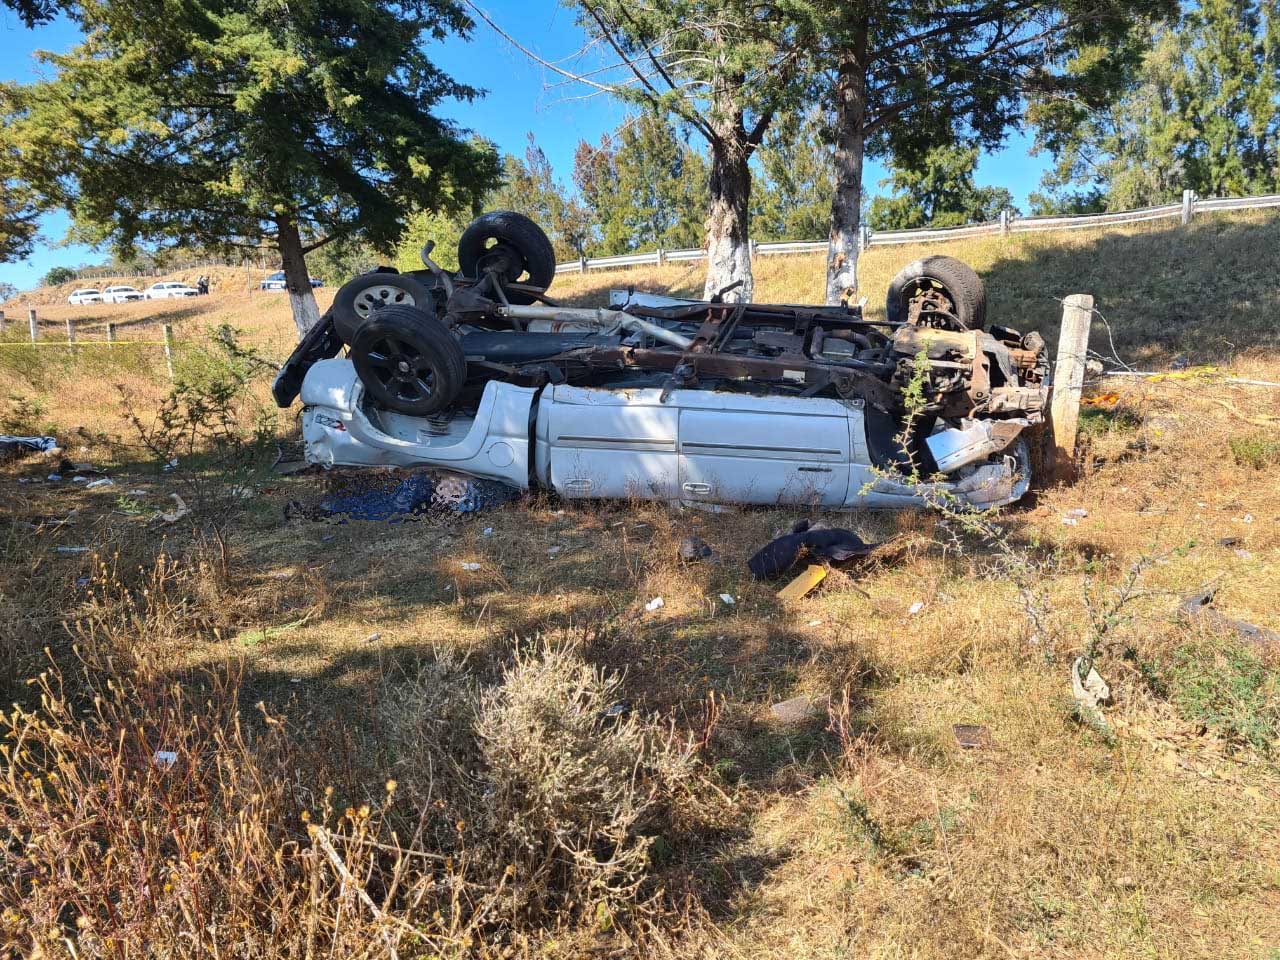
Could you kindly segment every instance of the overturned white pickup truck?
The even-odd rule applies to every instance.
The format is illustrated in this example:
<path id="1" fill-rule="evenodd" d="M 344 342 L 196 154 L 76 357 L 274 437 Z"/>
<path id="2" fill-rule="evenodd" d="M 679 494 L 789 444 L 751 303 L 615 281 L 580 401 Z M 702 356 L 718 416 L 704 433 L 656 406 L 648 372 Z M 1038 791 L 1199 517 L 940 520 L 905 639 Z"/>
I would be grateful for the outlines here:
<path id="1" fill-rule="evenodd" d="M 448 274 L 423 256 L 428 269 L 407 274 L 378 270 L 343 285 L 323 323 L 308 335 L 282 369 L 272 390 L 283 407 L 301 397 L 306 458 L 327 466 L 430 466 L 576 498 L 635 498 L 685 504 L 799 504 L 830 508 L 911 506 L 943 494 L 974 507 L 988 508 L 1017 501 L 1031 485 L 1031 466 L 1024 431 L 1042 420 L 1047 394 L 1048 359 L 1040 336 L 985 325 L 985 294 L 975 273 L 959 261 L 937 256 L 910 264 L 890 285 L 886 320 L 866 319 L 860 305 L 820 306 L 699 301 L 615 291 L 605 307 L 564 307 L 544 295 L 555 265 L 537 226 L 513 213 L 483 216 L 465 235 L 459 250 L 460 274 Z"/>

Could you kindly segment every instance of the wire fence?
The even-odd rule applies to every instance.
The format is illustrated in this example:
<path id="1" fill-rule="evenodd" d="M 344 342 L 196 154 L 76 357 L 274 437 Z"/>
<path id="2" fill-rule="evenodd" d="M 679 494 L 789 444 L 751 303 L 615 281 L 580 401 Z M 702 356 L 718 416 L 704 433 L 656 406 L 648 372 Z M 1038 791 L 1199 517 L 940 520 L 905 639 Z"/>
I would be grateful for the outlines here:
<path id="1" fill-rule="evenodd" d="M 1110 213 L 1063 216 L 1016 217 L 1006 210 L 997 221 L 962 226 L 873 232 L 864 225 L 859 236 L 859 251 L 878 246 L 953 240 L 984 236 L 1122 226 L 1164 219 L 1179 219 L 1182 225 L 1190 224 L 1197 213 L 1280 207 L 1280 194 L 1235 198 L 1201 198 L 1187 189 L 1181 202 Z M 583 273 L 592 270 L 704 260 L 706 249 L 694 248 L 583 259 L 557 264 L 556 274 Z M 750 242 L 751 257 L 824 253 L 828 250 L 828 240 Z"/>

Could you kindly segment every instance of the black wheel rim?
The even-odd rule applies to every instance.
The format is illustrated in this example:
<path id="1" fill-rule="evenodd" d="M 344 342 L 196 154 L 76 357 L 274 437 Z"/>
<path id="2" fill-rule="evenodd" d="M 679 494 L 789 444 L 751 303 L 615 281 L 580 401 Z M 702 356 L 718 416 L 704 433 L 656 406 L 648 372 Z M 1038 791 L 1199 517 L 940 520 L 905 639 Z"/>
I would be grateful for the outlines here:
<path id="1" fill-rule="evenodd" d="M 412 343 L 398 337 L 386 336 L 374 341 L 364 353 L 365 363 L 388 396 L 397 400 L 411 403 L 425 401 L 433 395 L 436 387 L 434 370 L 428 357 Z"/>

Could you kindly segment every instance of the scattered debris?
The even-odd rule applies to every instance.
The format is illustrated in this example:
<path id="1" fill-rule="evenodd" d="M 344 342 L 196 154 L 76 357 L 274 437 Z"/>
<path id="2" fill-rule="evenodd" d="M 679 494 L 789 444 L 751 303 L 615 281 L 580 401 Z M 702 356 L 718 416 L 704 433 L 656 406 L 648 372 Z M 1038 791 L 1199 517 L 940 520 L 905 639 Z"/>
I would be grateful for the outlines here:
<path id="1" fill-rule="evenodd" d="M 319 471 L 320 467 L 305 460 L 292 460 L 288 461 L 280 461 L 274 464 L 271 469 L 274 474 L 278 476 L 291 476 L 300 474 L 311 471 Z"/>
<path id="2" fill-rule="evenodd" d="M 365 643 L 373 643 L 378 641 L 382 638 L 380 632 L 373 632 L 366 638 Z"/>
<path id="3" fill-rule="evenodd" d="M 165 770 L 169 770 L 177 763 L 178 755 L 175 751 L 161 750 L 156 750 L 153 756 L 153 762 L 156 767 Z"/>
<path id="4" fill-rule="evenodd" d="M 813 698 L 806 694 L 802 694 L 774 704 L 770 708 L 770 713 L 773 719 L 780 723 L 791 725 L 805 723 L 826 715 L 826 704 L 821 700 Z"/>
<path id="5" fill-rule="evenodd" d="M 495 529 L 491 527 L 487 527 L 482 530 L 482 535 L 487 537 L 493 535 Z"/>
<path id="6" fill-rule="evenodd" d="M 256 492 L 253 488 L 245 486 L 233 486 L 230 491 L 230 495 L 235 498 L 242 499 L 248 499 L 256 496 Z"/>
<path id="7" fill-rule="evenodd" d="M 925 604 L 921 601 L 915 601 L 908 610 L 908 615 L 914 616 L 923 610 Z"/>
<path id="8" fill-rule="evenodd" d="M 71 477 L 72 483 L 88 483 L 89 479 L 87 476 L 80 475 L 76 475 Z"/>
<path id="9" fill-rule="evenodd" d="M 133 497 L 150 495 L 148 490 L 140 489 L 133 489 L 126 491 L 126 495 Z"/>
<path id="10" fill-rule="evenodd" d="M 756 579 L 773 579 L 787 572 L 797 563 L 804 552 L 830 560 L 841 561 L 868 556 L 879 544 L 867 544 L 851 531 L 810 522 L 806 519 L 796 523 L 787 534 L 778 537 L 766 545 L 748 560 L 748 568 Z"/>
<path id="11" fill-rule="evenodd" d="M 817 627 L 823 625 L 823 620 L 812 620 L 807 623 L 807 627 Z"/>
<path id="12" fill-rule="evenodd" d="M 800 575 L 795 578 L 777 593 L 777 597 L 784 602 L 800 599 L 810 592 L 827 577 L 828 570 L 825 566 L 818 564 L 810 564 Z"/>
<path id="13" fill-rule="evenodd" d="M 174 493 L 169 496 L 175 503 L 175 509 L 167 512 L 163 512 L 159 514 L 159 519 L 166 523 L 174 523 L 189 515 L 192 512 L 179 495 Z"/>
<path id="14" fill-rule="evenodd" d="M 32 453 L 48 453 L 58 450 L 56 438 L 49 436 L 24 437 L 8 435 L 0 435 L 0 459 L 8 459 L 26 455 Z"/>
<path id="15" fill-rule="evenodd" d="M 1082 508 L 1074 508 L 1066 511 L 1065 516 L 1080 519 L 1085 518 L 1089 516 L 1089 510 Z"/>
<path id="16" fill-rule="evenodd" d="M 1111 695 L 1109 686 L 1096 669 L 1091 658 L 1082 656 L 1075 659 L 1071 668 L 1073 696 L 1080 706 L 1096 713 L 1100 705 L 1111 702 Z"/>
<path id="17" fill-rule="evenodd" d="M 162 472 L 172 472 L 177 469 L 179 462 L 179 458 L 175 457 L 162 466 Z"/>
<path id="18" fill-rule="evenodd" d="M 1247 642 L 1258 645 L 1280 645 L 1280 633 L 1268 629 L 1248 622 L 1231 618 L 1212 608 L 1212 603 L 1217 590 L 1210 589 L 1187 598 L 1179 606 L 1179 611 L 1193 622 L 1200 622 L 1216 630 L 1234 632 Z"/>
<path id="19" fill-rule="evenodd" d="M 1243 539 L 1240 537 L 1225 537 L 1217 541 L 1217 545 L 1221 547 L 1228 548 L 1237 547 L 1243 543 Z"/>
<path id="20" fill-rule="evenodd" d="M 559 545 L 554 545 L 546 549 L 547 556 L 554 556 L 562 551 L 563 547 Z"/>
<path id="21" fill-rule="evenodd" d="M 392 523 L 471 513 L 508 502 L 520 496 L 520 490 L 502 482 L 469 477 L 447 471 L 419 470 L 363 471 L 333 474 L 328 478 L 329 490 L 315 502 L 292 500 L 285 508 L 286 519 L 304 518 L 316 521 L 333 520 L 344 522 L 351 520 Z"/>
<path id="22" fill-rule="evenodd" d="M 985 747 L 990 745 L 990 735 L 987 727 L 980 725 L 957 724 L 953 726 L 953 732 L 958 745 L 965 749 L 973 749 Z"/>
<path id="23" fill-rule="evenodd" d="M 91 549 L 86 546 L 56 546 L 54 552 L 64 555 L 76 555 L 86 553 Z"/>
<path id="24" fill-rule="evenodd" d="M 665 605 L 664 599 L 660 596 L 659 596 L 652 599 L 644 605 L 647 612 L 653 612 L 664 607 Z"/>
<path id="25" fill-rule="evenodd" d="M 731 594 L 723 593 L 719 595 L 721 600 L 724 604 L 731 606 L 736 605 L 736 599 Z"/>
<path id="26" fill-rule="evenodd" d="M 49 481 L 57 482 L 62 480 L 62 476 L 57 473 L 51 473 L 45 478 Z"/>
<path id="27" fill-rule="evenodd" d="M 481 568 L 481 564 L 476 562 L 461 562 L 460 567 L 463 571 L 472 572 L 479 571 Z"/>
<path id="28" fill-rule="evenodd" d="M 109 486 L 115 486 L 114 481 L 106 477 L 101 477 L 103 478 L 96 479 L 86 484 L 86 489 L 94 489 Z"/>
<path id="29" fill-rule="evenodd" d="M 682 540 L 679 546 L 679 558 L 686 563 L 699 562 L 703 560 L 711 559 L 714 555 L 714 550 L 702 538 L 695 536 L 691 536 Z"/>

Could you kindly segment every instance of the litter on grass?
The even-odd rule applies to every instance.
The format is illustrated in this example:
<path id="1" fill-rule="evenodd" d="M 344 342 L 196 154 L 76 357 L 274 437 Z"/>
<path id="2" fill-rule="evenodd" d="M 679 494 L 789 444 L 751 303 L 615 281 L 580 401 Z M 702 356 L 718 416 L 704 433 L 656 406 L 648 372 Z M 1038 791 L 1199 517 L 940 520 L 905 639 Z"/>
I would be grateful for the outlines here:
<path id="1" fill-rule="evenodd" d="M 328 489 L 324 495 L 312 501 L 293 500 L 285 508 L 286 518 L 301 517 L 317 521 L 347 522 L 353 520 L 389 523 L 471 514 L 512 501 L 521 494 L 516 488 L 497 481 L 475 478 L 438 470 L 359 471 L 334 471 L 326 477 Z"/>

